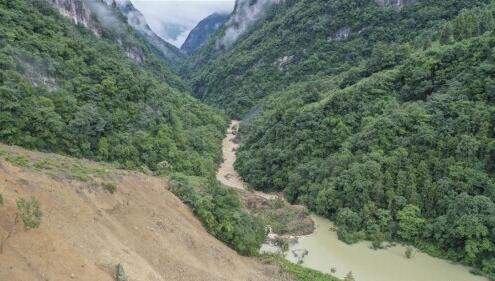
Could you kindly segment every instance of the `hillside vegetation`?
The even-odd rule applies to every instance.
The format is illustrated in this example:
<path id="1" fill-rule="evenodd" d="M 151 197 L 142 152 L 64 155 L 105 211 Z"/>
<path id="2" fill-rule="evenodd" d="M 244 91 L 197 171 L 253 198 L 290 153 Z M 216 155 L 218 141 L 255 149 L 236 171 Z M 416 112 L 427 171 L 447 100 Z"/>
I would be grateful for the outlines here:
<path id="1" fill-rule="evenodd" d="M 362 63 L 363 58 L 369 57 L 378 43 L 391 44 L 390 48 L 398 47 L 398 43 L 410 43 L 414 49 L 428 42 L 433 28 L 446 19 L 452 18 L 463 8 L 473 7 L 481 3 L 488 3 L 490 0 L 456 0 L 426 1 L 416 0 L 398 1 L 404 4 L 401 8 L 386 5 L 397 1 L 363 0 L 302 1 L 288 0 L 269 9 L 264 18 L 238 39 L 232 47 L 227 49 L 217 46 L 225 31 L 224 27 L 185 63 L 184 71 L 197 97 L 224 110 L 233 117 L 241 117 L 258 104 L 261 99 L 275 91 L 285 89 L 294 82 L 311 80 L 321 76 L 336 75 Z"/>
<path id="2" fill-rule="evenodd" d="M 220 143 L 226 123 L 225 119 L 215 111 L 190 97 L 177 76 L 147 48 L 149 60 L 141 64 L 128 58 L 112 38 L 116 35 L 106 28 L 101 39 L 82 27 L 73 26 L 45 1 L 1 0 L 0 5 L 0 100 L 0 141 L 30 148 L 56 152 L 103 161 L 114 162 L 128 168 L 148 168 L 160 173 L 179 172 L 200 176 L 211 175 L 215 170 L 215 163 L 220 157 Z M 132 33 L 130 26 L 126 32 Z"/>
<path id="3" fill-rule="evenodd" d="M 171 178 L 171 190 L 190 206 L 208 232 L 242 254 L 255 255 L 266 234 L 263 222 L 244 211 L 237 192 L 224 188 L 213 177 L 221 158 L 220 143 L 228 122 L 220 110 L 235 118 L 246 117 L 240 129 L 241 146 L 235 168 L 250 186 L 265 191 L 282 191 L 290 203 L 299 203 L 336 222 L 339 238 L 349 243 L 369 238 L 377 248 L 386 240 L 410 243 L 434 255 L 460 262 L 495 280 L 495 19 L 495 4 L 490 0 L 294 0 L 262 2 L 242 0 L 246 9 L 268 8 L 255 14 L 259 22 L 235 23 L 230 28 L 223 26 L 180 68 L 188 86 L 146 40 L 126 24 L 121 13 L 117 29 L 102 24 L 96 33 L 61 16 L 47 0 L 0 0 L 0 142 L 32 149 L 113 163 L 117 166 Z M 38 240 L 23 234 L 11 241 L 9 256 L 0 255 L 0 266 L 13 263 L 26 265 L 13 272 L 0 269 L 0 277 L 39 276 L 50 260 L 61 257 L 51 246 L 62 240 L 67 251 L 66 270 L 83 262 L 90 270 L 79 269 L 76 273 L 90 280 L 105 280 L 118 257 L 135 266 L 131 274 L 162 277 L 171 274 L 177 280 L 222 280 L 220 276 L 260 280 L 333 280 L 328 276 L 281 261 L 279 257 L 265 257 L 266 263 L 276 263 L 292 275 L 248 261 L 212 242 L 196 239 L 206 235 L 186 209 L 165 191 L 166 180 L 120 171 L 106 164 L 83 164 L 57 156 L 55 160 L 2 145 L 0 173 L 7 185 L 0 187 L 0 231 L 6 232 L 15 208 L 13 202 L 18 193 L 37 196 L 46 222 L 33 232 Z M 233 44 L 218 44 L 227 32 L 237 32 Z M 85 262 L 103 248 L 98 264 Z M 189 87 L 208 106 L 190 96 Z M 67 272 L 53 272 L 54 278 L 67 277 Z M 90 235 L 72 239 L 86 230 Z M 27 258 L 18 254 L 25 252 L 33 255 Z"/>
<path id="4" fill-rule="evenodd" d="M 190 74 L 196 95 L 238 117 L 250 112 L 241 130 L 242 142 L 236 166 L 242 177 L 254 187 L 262 190 L 283 191 L 289 201 L 303 203 L 312 210 L 335 221 L 340 238 L 350 243 L 363 239 L 371 239 L 379 246 L 383 240 L 397 240 L 416 245 L 432 254 L 471 265 L 490 277 L 495 279 L 495 259 L 494 112 L 495 37 L 494 28 L 495 6 L 489 1 L 403 1 L 401 6 L 387 4 L 395 1 L 334 0 L 330 1 L 288 1 L 273 8 L 267 17 L 229 49 L 214 51 L 213 40 L 188 62 L 201 65 Z M 204 58 L 212 59 L 207 64 L 201 64 Z"/>

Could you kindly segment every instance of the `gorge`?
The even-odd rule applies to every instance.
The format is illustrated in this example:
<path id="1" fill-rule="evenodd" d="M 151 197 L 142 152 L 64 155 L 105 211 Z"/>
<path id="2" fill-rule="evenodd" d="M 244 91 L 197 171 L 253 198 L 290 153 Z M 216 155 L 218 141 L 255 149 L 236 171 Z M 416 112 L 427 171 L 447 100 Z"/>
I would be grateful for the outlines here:
<path id="1" fill-rule="evenodd" d="M 150 29 L 145 17 L 127 0 L 0 0 L 0 179 L 0 250 L 0 279 L 19 280 L 95 278 L 112 279 L 113 269 L 126 270 L 133 280 L 165 280 L 168 273 L 173 280 L 251 280 L 312 281 L 356 280 L 361 281 L 495 280 L 495 81 L 495 3 L 491 0 L 386 0 L 237 0 L 233 13 L 227 16 L 214 16 L 200 23 L 182 50 L 164 41 Z M 267 241 L 285 252 L 279 255 L 259 255 L 259 248 Z M 73 233 L 85 228 L 97 244 Z M 57 257 L 58 247 L 43 249 L 45 245 L 65 245 L 67 251 Z M 182 258 L 175 259 L 166 244 L 175 245 Z M 38 225 L 20 215 L 37 217 Z M 99 247 L 107 251 L 100 255 L 95 252 Z M 29 253 L 29 244 L 38 250 Z M 294 258 L 294 250 L 304 254 Z M 53 257 L 58 265 L 47 263 Z M 184 219 L 184 228 L 176 225 Z"/>

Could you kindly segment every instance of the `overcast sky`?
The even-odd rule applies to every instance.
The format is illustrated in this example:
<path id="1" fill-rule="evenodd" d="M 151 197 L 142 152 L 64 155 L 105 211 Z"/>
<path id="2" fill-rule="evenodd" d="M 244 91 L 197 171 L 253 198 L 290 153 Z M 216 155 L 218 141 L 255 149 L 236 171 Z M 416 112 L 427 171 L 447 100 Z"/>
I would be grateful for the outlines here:
<path id="1" fill-rule="evenodd" d="M 136 8 L 143 14 L 153 31 L 167 41 L 179 47 L 182 45 L 190 31 L 195 27 L 197 23 L 209 15 L 216 12 L 225 13 L 229 13 L 234 9 L 235 0 L 131 0 Z"/>

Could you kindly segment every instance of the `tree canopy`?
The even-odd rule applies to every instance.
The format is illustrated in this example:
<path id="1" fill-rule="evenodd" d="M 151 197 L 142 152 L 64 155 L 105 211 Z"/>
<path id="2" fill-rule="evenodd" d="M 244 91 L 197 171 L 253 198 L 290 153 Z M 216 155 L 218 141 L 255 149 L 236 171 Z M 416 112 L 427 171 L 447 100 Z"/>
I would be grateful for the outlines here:
<path id="1" fill-rule="evenodd" d="M 123 44 L 131 44 L 147 54 L 144 62 L 136 62 L 129 58 L 115 40 L 115 34 L 105 28 L 101 39 L 80 26 L 75 26 L 44 1 L 10 1 L 0 1 L 0 137 L 0 141 L 30 148 L 117 163 L 128 168 L 148 168 L 156 171 L 167 161 L 170 172 L 182 172 L 192 175 L 206 176 L 214 172 L 216 163 L 220 157 L 219 145 L 226 122 L 222 115 L 189 96 L 177 75 L 144 44 L 139 43 L 143 40 L 128 27 L 126 38 L 132 43 L 119 42 Z"/>

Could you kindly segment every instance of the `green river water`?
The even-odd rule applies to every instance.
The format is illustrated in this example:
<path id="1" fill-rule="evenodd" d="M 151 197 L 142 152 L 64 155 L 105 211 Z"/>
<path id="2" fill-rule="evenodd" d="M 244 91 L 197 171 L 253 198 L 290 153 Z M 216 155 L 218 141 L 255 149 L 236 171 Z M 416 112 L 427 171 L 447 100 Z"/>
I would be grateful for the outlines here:
<path id="1" fill-rule="evenodd" d="M 405 247 L 399 245 L 381 250 L 372 250 L 370 242 L 362 242 L 352 245 L 348 245 L 338 239 L 335 231 L 331 231 L 332 223 L 323 217 L 314 216 L 317 227 L 313 234 L 299 238 L 297 243 L 289 246 L 289 250 L 286 254 L 286 258 L 294 262 L 298 261 L 292 254 L 292 250 L 305 249 L 309 251 L 303 262 L 303 266 L 331 274 L 331 268 L 337 269 L 333 275 L 342 278 L 351 270 L 356 281 L 489 281 L 486 278 L 469 273 L 469 268 L 441 259 L 435 258 L 417 251 L 410 260 L 405 257 Z"/>

